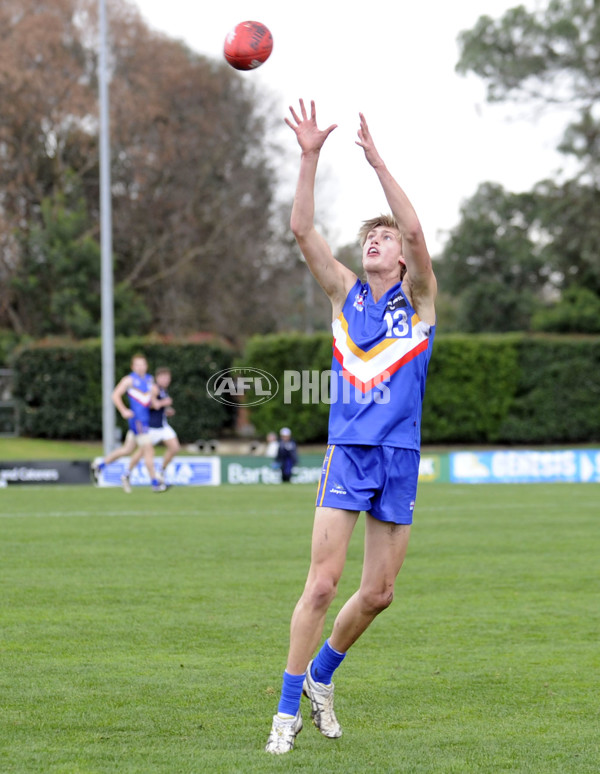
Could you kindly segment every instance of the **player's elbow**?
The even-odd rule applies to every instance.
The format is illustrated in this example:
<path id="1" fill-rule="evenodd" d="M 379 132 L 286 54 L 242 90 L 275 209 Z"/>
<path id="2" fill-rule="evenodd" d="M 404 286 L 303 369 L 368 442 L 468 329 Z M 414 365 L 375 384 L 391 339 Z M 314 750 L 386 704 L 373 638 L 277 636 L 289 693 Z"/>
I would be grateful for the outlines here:
<path id="1" fill-rule="evenodd" d="M 419 245 L 425 242 L 424 234 L 419 221 L 417 220 L 409 224 L 408 228 L 402 231 L 402 241 L 413 247 Z"/>
<path id="2" fill-rule="evenodd" d="M 309 223 L 300 218 L 292 216 L 290 223 L 290 227 L 293 234 L 297 241 L 301 243 L 306 240 L 312 229 L 312 223 Z"/>
<path id="3" fill-rule="evenodd" d="M 315 228 L 314 219 L 314 212 L 312 208 L 304 206 L 295 201 L 291 211 L 290 222 L 290 227 L 293 234 L 298 238 L 307 238 Z"/>

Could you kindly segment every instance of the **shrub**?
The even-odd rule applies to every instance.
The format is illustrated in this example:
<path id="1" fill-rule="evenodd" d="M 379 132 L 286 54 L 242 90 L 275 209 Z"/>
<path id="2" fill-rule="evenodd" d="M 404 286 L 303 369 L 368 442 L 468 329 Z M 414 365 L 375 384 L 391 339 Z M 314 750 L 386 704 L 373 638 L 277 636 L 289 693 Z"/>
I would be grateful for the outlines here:
<path id="1" fill-rule="evenodd" d="M 470 443 L 474 444 L 513 443 L 562 443 L 587 442 L 600 439 L 600 337 L 563 337 L 525 336 L 521 334 L 452 335 L 437 336 L 430 364 L 422 420 L 422 440 L 427 444 Z M 331 365 L 331 334 L 300 335 L 256 336 L 249 341 L 240 364 L 266 370 L 278 379 L 281 388 L 274 399 L 251 410 L 250 417 L 258 433 L 263 435 L 284 425 L 291 426 L 298 441 L 324 442 L 327 437 L 328 404 L 303 405 L 300 393 L 293 393 L 291 404 L 284 404 L 283 375 L 286 370 L 328 370 Z"/>
<path id="2" fill-rule="evenodd" d="M 97 339 L 78 344 L 43 342 L 23 348 L 17 354 L 14 362 L 15 376 L 15 396 L 21 403 L 22 434 L 37 437 L 89 440 L 101 438 L 102 432 L 101 347 Z M 174 376 L 170 391 L 176 412 L 173 423 L 183 443 L 216 436 L 233 422 L 233 411 L 211 399 L 206 390 L 206 382 L 214 372 L 231 366 L 234 352 L 217 340 L 195 343 L 187 341 L 167 341 L 151 338 L 118 338 L 115 343 L 115 372 L 117 381 L 130 371 L 131 356 L 136 352 L 143 352 L 148 359 L 151 371 L 161 365 L 169 366 Z M 117 413 L 118 424 L 125 432 L 126 424 Z"/>

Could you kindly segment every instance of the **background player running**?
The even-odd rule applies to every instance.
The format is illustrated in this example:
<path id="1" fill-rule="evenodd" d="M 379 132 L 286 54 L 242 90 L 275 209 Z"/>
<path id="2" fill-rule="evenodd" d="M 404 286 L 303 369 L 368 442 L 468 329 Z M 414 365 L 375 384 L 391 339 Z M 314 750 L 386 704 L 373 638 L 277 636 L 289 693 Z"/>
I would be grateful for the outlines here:
<path id="1" fill-rule="evenodd" d="M 113 390 L 112 397 L 113 402 L 122 417 L 128 421 L 129 428 L 124 444 L 100 460 L 92 463 L 92 473 L 96 482 L 104 467 L 117 459 L 132 453 L 139 447 L 141 451 L 152 482 L 152 491 L 158 493 L 166 491 L 166 486 L 158 480 L 154 466 L 154 451 L 149 435 L 149 417 L 153 380 L 152 376 L 148 374 L 148 365 L 146 357 L 141 354 L 135 354 L 131 362 L 131 372 L 122 378 Z M 126 394 L 130 405 L 126 407 L 123 398 Z"/>
<path id="2" fill-rule="evenodd" d="M 166 484 L 166 470 L 171 461 L 181 448 L 176 431 L 169 425 L 168 418 L 174 415 L 173 401 L 168 392 L 172 377 L 170 369 L 162 366 L 155 371 L 154 382 L 152 387 L 149 417 L 149 435 L 150 441 L 154 447 L 162 443 L 165 445 L 165 452 L 163 456 L 161 473 L 157 471 L 157 477 L 162 484 Z M 129 478 L 132 470 L 136 467 L 143 454 L 143 448 L 138 448 L 131 458 L 127 474 L 122 477 L 122 485 L 126 492 L 131 492 L 131 487 Z"/>

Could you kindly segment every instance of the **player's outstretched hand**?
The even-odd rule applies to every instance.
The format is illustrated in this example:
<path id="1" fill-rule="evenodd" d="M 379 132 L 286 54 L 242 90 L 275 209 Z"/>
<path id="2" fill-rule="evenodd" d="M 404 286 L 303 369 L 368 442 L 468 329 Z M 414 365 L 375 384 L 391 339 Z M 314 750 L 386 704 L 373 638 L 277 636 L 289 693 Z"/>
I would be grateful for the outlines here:
<path id="1" fill-rule="evenodd" d="M 303 153 L 319 152 L 329 134 L 338 126 L 334 123 L 324 130 L 319 130 L 317 125 L 315 104 L 312 100 L 310 104 L 311 108 L 309 117 L 305 107 L 304 101 L 299 99 L 300 117 L 296 112 L 293 107 L 289 106 L 293 121 L 287 118 L 284 119 L 286 123 L 295 133 Z"/>
<path id="2" fill-rule="evenodd" d="M 359 112 L 360 124 L 356 144 L 363 149 L 367 160 L 371 166 L 376 167 L 383 163 L 381 158 L 376 148 L 365 118 L 363 114 Z"/>

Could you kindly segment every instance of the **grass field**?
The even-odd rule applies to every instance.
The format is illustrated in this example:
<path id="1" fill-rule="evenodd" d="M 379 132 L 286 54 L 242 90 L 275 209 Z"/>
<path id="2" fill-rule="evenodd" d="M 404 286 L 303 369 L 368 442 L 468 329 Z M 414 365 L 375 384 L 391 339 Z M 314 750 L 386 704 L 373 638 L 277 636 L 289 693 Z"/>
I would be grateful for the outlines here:
<path id="1" fill-rule="evenodd" d="M 326 740 L 313 728 L 303 699 L 305 726 L 292 753 L 277 759 L 262 752 L 277 701 L 286 654 L 289 618 L 306 573 L 314 494 L 313 486 L 175 489 L 160 498 L 141 489 L 126 497 L 121 491 L 78 487 L 0 489 L 0 771 L 4 774 L 55 774 L 122 773 L 159 774 L 291 772 L 470 774 L 508 772 L 595 774 L 600 770 L 600 718 L 599 489 L 597 485 L 469 486 L 422 484 L 409 554 L 398 583 L 395 602 L 353 648 L 336 676 L 336 709 L 345 733 L 340 740 Z M 341 587 L 327 622 L 358 583 L 363 526 L 359 520 Z"/>
<path id="2" fill-rule="evenodd" d="M 64 459 L 71 460 L 91 460 L 103 453 L 102 442 L 79 442 L 55 440 L 16 437 L 4 438 L 0 437 L 0 460 L 41 460 L 45 459 L 58 460 Z"/>

